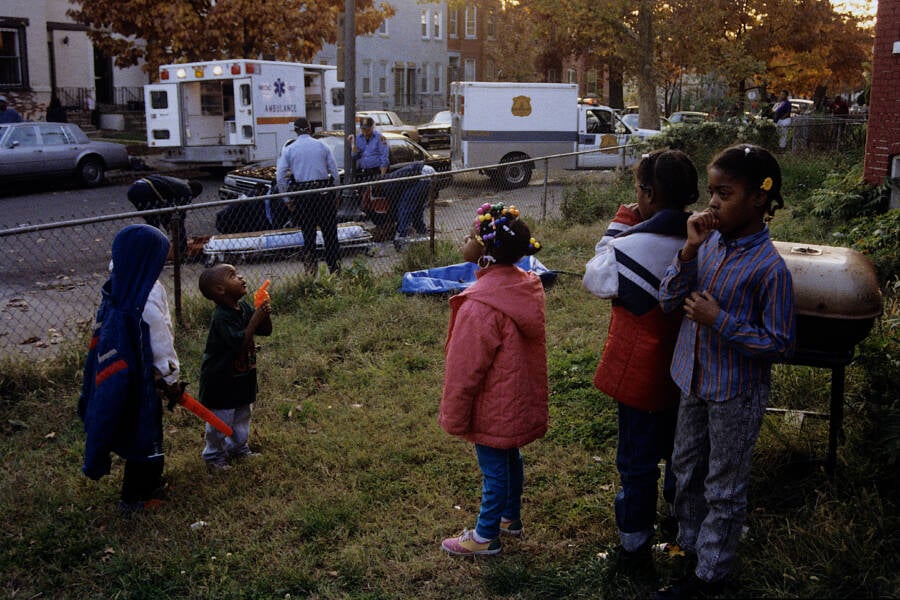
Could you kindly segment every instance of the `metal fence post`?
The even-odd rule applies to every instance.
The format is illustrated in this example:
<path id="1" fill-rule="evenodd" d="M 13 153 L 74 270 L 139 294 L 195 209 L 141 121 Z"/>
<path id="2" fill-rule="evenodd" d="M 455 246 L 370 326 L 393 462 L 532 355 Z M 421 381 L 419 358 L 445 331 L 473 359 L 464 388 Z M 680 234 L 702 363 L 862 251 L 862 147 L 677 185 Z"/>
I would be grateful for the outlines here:
<path id="1" fill-rule="evenodd" d="M 172 215 L 172 219 L 170 223 L 170 233 L 172 241 L 174 301 L 175 305 L 175 314 L 176 320 L 181 327 L 185 327 L 182 311 L 181 265 L 183 260 L 182 251 L 181 231 L 183 218 L 181 211 L 175 211 Z"/>
<path id="2" fill-rule="evenodd" d="M 435 207 L 436 209 L 435 203 L 438 192 L 437 192 L 434 178 L 432 177 L 429 182 L 429 191 L 428 195 L 429 201 L 429 243 L 431 256 L 432 260 L 436 254 L 435 225 Z"/>
<path id="3" fill-rule="evenodd" d="M 544 221 L 546 220 L 547 212 L 548 190 L 549 164 L 549 159 L 546 158 L 543 160 L 544 164 L 544 176 L 543 185 L 542 208 L 542 215 L 541 220 Z"/>

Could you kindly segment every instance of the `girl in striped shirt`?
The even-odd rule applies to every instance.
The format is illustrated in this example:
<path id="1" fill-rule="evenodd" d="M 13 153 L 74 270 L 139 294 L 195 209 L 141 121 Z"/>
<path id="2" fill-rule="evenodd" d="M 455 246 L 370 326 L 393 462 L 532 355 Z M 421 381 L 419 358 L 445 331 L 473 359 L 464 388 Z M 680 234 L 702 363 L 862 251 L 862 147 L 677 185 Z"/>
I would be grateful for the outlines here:
<path id="1" fill-rule="evenodd" d="M 697 561 L 693 575 L 659 591 L 656 598 L 686 598 L 718 593 L 730 573 L 746 515 L 751 456 L 758 436 L 769 395 L 771 364 L 791 355 L 795 336 L 793 285 L 789 271 L 770 239 L 767 222 L 782 205 L 780 167 L 770 152 L 758 146 L 742 144 L 722 150 L 708 166 L 709 208 L 688 218 L 686 241 L 660 284 L 660 300 L 663 311 L 685 310 L 670 372 L 681 393 L 672 461 L 676 480 L 675 513 L 679 523 L 678 546 Z"/>

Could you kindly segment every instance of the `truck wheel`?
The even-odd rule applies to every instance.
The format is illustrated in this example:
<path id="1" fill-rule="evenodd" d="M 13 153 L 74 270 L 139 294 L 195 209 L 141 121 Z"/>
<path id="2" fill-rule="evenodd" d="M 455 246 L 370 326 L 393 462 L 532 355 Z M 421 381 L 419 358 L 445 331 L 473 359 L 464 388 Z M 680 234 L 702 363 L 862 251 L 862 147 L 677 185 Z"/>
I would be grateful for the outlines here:
<path id="1" fill-rule="evenodd" d="M 78 166 L 78 176 L 84 184 L 89 187 L 94 187 L 98 186 L 103 182 L 105 174 L 105 167 L 103 161 L 99 158 L 95 156 L 84 158 Z"/>
<path id="2" fill-rule="evenodd" d="M 521 163 L 499 167 L 492 174 L 492 178 L 497 185 L 504 189 L 513 189 L 527 186 L 531 178 L 533 167 L 532 163 Z M 504 157 L 501 163 L 521 160 L 528 157 L 521 155 Z"/>

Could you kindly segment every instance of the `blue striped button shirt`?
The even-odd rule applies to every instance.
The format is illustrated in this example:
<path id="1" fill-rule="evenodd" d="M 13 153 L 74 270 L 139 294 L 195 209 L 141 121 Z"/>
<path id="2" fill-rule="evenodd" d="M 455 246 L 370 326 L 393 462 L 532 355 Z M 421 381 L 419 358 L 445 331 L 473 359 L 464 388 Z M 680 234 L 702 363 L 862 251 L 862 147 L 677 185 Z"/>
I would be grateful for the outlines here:
<path id="1" fill-rule="evenodd" d="M 792 355 L 795 339 L 794 296 L 791 275 L 770 239 L 768 227 L 757 233 L 731 241 L 724 240 L 718 231 L 713 231 L 700 247 L 694 260 L 682 262 L 677 255 L 660 285 L 660 303 L 665 312 L 681 309 L 685 298 L 693 291 L 708 291 L 721 307 L 712 327 L 701 325 L 687 318 L 683 319 L 671 367 L 671 375 L 683 394 L 693 394 L 708 401 L 725 401 L 761 383 L 769 384 L 772 362 Z"/>

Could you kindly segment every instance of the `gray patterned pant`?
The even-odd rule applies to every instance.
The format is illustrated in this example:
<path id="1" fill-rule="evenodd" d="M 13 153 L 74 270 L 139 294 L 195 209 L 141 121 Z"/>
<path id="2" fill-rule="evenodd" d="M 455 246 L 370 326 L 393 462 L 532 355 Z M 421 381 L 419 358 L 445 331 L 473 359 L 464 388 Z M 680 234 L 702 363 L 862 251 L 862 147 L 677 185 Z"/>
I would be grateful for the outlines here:
<path id="1" fill-rule="evenodd" d="M 705 581 L 720 581 L 730 573 L 747 511 L 747 502 L 752 452 L 758 437 L 769 394 L 769 384 L 759 384 L 749 391 L 723 402 L 703 400 L 693 395 L 681 395 L 672 461 L 676 482 L 674 510 L 679 522 L 678 544 L 687 551 L 696 552 L 698 560 L 695 575 Z"/>

